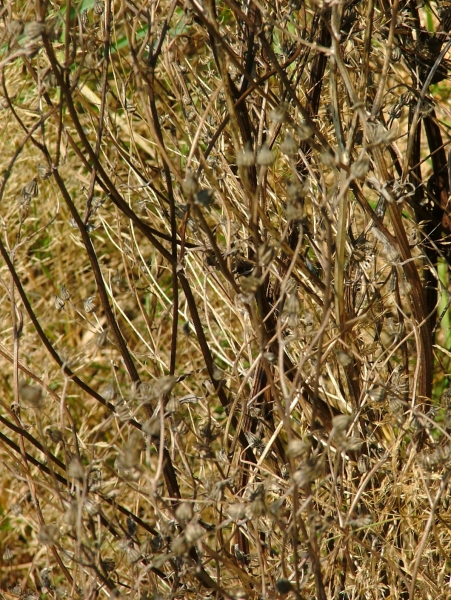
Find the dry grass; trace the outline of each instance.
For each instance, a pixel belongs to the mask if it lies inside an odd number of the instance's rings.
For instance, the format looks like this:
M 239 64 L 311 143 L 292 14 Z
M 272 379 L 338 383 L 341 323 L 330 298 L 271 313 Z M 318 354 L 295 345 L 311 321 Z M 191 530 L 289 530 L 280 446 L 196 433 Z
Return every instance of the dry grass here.
M 0 333 L 0 587 L 3 598 L 195 598 L 442 599 L 451 597 L 449 482 L 451 411 L 448 385 L 451 344 L 448 304 L 450 159 L 447 66 L 449 8 L 432 4 L 418 9 L 414 3 L 331 3 L 206 1 L 119 3 L 87 0 L 80 5 L 10 3 L 2 7 L 1 39 Z

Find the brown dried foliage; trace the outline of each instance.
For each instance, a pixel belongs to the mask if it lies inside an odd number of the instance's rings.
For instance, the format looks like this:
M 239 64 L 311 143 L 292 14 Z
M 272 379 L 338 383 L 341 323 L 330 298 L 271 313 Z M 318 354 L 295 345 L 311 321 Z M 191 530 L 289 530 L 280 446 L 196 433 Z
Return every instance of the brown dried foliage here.
M 0 401 L 0 568 L 2 597 L 145 598 L 448 598 L 451 578 L 448 494 L 451 418 L 447 391 L 450 351 L 448 301 L 450 164 L 448 59 L 451 10 L 447 5 L 406 2 L 245 2 L 204 0 L 132 2 L 41 3 L 2 4 L 0 71 L 1 113 L 0 253 L 2 394 Z

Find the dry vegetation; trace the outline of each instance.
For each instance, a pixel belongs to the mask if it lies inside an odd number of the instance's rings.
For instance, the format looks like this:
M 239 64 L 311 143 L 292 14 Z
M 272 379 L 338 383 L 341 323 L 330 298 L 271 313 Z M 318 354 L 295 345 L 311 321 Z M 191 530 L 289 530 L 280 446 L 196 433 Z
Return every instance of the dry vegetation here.
M 203 0 L 40 2 L 2 3 L 0 70 L 0 323 L 0 594 L 4 598 L 272 599 L 451 598 L 451 512 L 448 506 L 451 449 L 450 334 L 448 271 L 450 265 L 448 200 L 450 191 L 448 54 L 451 8 L 439 2 L 421 6 L 412 0 L 309 1 Z

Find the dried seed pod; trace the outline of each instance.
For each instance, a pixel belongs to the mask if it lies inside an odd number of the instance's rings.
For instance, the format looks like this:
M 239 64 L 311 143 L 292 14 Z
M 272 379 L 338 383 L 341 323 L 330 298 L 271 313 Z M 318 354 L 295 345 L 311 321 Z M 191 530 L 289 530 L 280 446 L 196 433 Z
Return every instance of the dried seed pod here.
M 240 282 L 242 290 L 246 294 L 254 294 L 259 287 L 261 283 L 260 278 L 250 275 L 250 276 L 242 278 Z
M 265 142 L 261 148 L 257 156 L 257 165 L 267 167 L 271 166 L 275 162 L 275 157 L 273 153 Z
M 130 564 L 136 563 L 141 557 L 141 553 L 138 547 L 136 547 L 133 541 L 129 540 L 127 546 L 125 550 L 125 554 L 127 562 Z
M 255 450 L 256 454 L 259 455 L 264 451 L 265 447 L 265 445 L 262 439 L 256 435 L 249 431 L 248 430 L 245 434 L 250 447 Z
M 45 33 L 49 40 L 54 42 L 59 40 L 61 36 L 63 29 L 62 21 L 58 18 L 50 18 L 46 19 L 45 26 Z
M 350 177 L 354 179 L 364 179 L 368 172 L 370 167 L 370 162 L 368 157 L 362 157 L 357 160 L 351 167 L 350 172 Z
M 62 298 L 55 294 L 54 297 L 54 305 L 57 310 L 61 310 L 64 308 L 65 304 Z
M 163 396 L 170 393 L 174 388 L 177 383 L 177 377 L 170 375 L 159 378 L 152 383 L 152 387 L 153 397 L 156 398 Z
M 265 500 L 265 491 L 262 483 L 250 497 L 250 502 L 246 508 L 245 514 L 248 519 L 252 519 L 260 517 L 265 515 L 267 511 Z
M 344 415 L 339 415 L 334 417 L 332 422 L 333 424 L 333 435 L 340 435 L 344 433 L 347 429 L 353 419 L 352 415 L 342 414 Z
M 111 402 L 116 399 L 118 395 L 116 387 L 114 383 L 115 382 L 109 382 L 105 388 L 104 389 L 102 393 L 103 398 L 108 402 Z
M 282 103 L 275 107 L 269 112 L 269 116 L 271 120 L 275 123 L 279 124 L 283 123 L 287 120 L 288 112 L 288 107 L 286 103 Z
M 347 523 L 351 528 L 356 529 L 367 527 L 373 522 L 371 515 L 364 515 L 360 516 L 357 516 L 351 519 L 349 519 Z
M 127 98 L 125 98 L 125 104 L 124 102 L 125 108 L 125 110 L 130 114 L 131 114 L 135 113 L 137 109 L 135 104 L 134 104 L 132 100 L 130 100 Z
M 297 130 L 298 137 L 301 142 L 307 140 L 311 138 L 313 134 L 313 130 L 312 128 L 307 122 L 303 121 L 298 126 L 296 132 Z
M 324 166 L 329 167 L 334 167 L 338 166 L 339 162 L 339 158 L 337 154 L 330 151 L 323 151 L 320 157 L 322 162 Z
M 387 145 L 394 141 L 398 135 L 398 130 L 393 128 L 388 130 L 381 122 L 374 125 L 369 123 L 370 127 L 371 135 L 371 144 L 374 146 L 383 145 Z
M 89 20 L 87 10 L 83 10 L 80 14 L 80 20 L 82 28 L 86 28 L 89 24 Z
M 359 458 L 357 464 L 357 468 L 360 473 L 363 474 L 367 473 L 369 471 L 370 465 L 369 460 L 367 456 L 362 454 Z
M 90 296 L 84 300 L 84 308 L 85 312 L 89 314 L 95 311 L 95 305 L 93 301 L 93 300 L 95 296 Z
M 398 102 L 394 104 L 390 110 L 389 115 L 392 120 L 397 119 L 401 116 L 403 107 L 403 103 L 399 102 Z
M 195 195 L 198 189 L 198 183 L 196 178 L 191 170 L 187 170 L 185 177 L 182 183 L 182 189 L 185 196 L 190 197 Z
M 375 402 L 381 402 L 385 400 L 387 394 L 387 390 L 385 387 L 381 386 L 376 386 L 366 392 L 367 395 L 370 401 Z
M 246 509 L 246 505 L 243 503 L 236 503 L 228 506 L 227 511 L 230 518 L 234 521 L 238 521 L 242 520 L 245 516 Z
M 288 443 L 287 452 L 288 455 L 294 458 L 302 456 L 307 455 L 311 447 L 310 441 L 301 440 L 292 440 Z
M 249 167 L 255 165 L 255 158 L 254 153 L 250 144 L 251 143 L 247 143 L 244 147 L 237 155 L 236 159 L 236 163 L 238 166 Z
M 106 559 L 100 560 L 100 564 L 106 573 L 110 573 L 114 571 L 116 567 L 116 563 L 113 559 L 107 558 Z
M 237 560 L 241 562 L 248 562 L 250 559 L 250 555 L 245 553 L 241 551 L 238 545 L 239 544 L 235 544 L 233 550 L 234 550 L 234 554 Z
M 101 331 L 95 336 L 95 345 L 99 348 L 103 347 L 107 344 L 108 340 L 108 329 L 105 329 Z
M 27 22 L 24 27 L 24 32 L 26 36 L 29 40 L 33 40 L 42 35 L 45 31 L 45 23 L 42 23 L 35 21 L 31 22 Z
M 274 257 L 275 251 L 274 247 L 269 244 L 265 243 L 258 247 L 257 254 L 258 262 L 261 266 L 266 267 L 270 264 Z
M 352 355 L 348 354 L 347 352 L 341 351 L 337 351 L 336 353 L 337 359 L 340 365 L 344 367 L 348 366 L 352 363 L 353 359 Z
M 151 419 L 145 421 L 142 427 L 143 432 L 149 437 L 151 441 L 158 441 L 160 438 L 161 424 L 160 419 L 157 415 Z
M 101 471 L 97 469 L 92 469 L 88 474 L 88 490 L 92 492 L 95 492 L 101 489 L 102 483 L 102 476 Z
M 45 165 L 39 163 L 37 167 L 37 169 L 38 175 L 40 179 L 45 180 L 51 177 L 52 173 L 50 169 Z
M 308 459 L 302 468 L 296 471 L 293 475 L 293 481 L 298 485 L 302 487 L 308 483 L 312 483 L 316 479 L 320 478 L 324 472 L 324 464 L 323 459 L 313 456 Z
M 280 146 L 280 149 L 282 153 L 289 157 L 292 157 L 297 155 L 299 149 L 299 145 L 296 141 L 293 135 L 289 132 L 287 132 L 283 141 Z
M 177 413 L 180 409 L 180 403 L 179 399 L 175 396 L 171 396 L 171 397 L 168 401 L 165 408 L 167 414 L 172 414 Z
M 102 15 L 104 11 L 105 7 L 105 5 L 104 0 L 95 0 L 94 3 L 94 14 L 98 15 Z
M 287 320 L 294 322 L 291 326 L 295 326 L 297 320 L 299 316 L 300 310 L 300 300 L 296 291 L 287 295 L 283 309 L 283 313 Z
M 288 222 L 295 221 L 302 221 L 304 214 L 303 208 L 298 204 L 293 204 L 291 201 L 286 204 L 285 214 Z
M 38 535 L 38 541 L 42 544 L 47 546 L 49 545 L 53 545 L 57 543 L 60 537 L 60 531 L 57 525 L 53 524 L 44 524 L 41 528 Z
M 17 38 L 24 30 L 24 24 L 22 21 L 16 20 L 12 20 L 8 22 L 6 27 L 8 35 L 11 38 Z
M 64 513 L 62 519 L 63 523 L 71 527 L 75 527 L 77 522 L 78 510 L 78 504 L 76 501 L 72 501 L 70 505 Z
M 189 542 L 194 542 L 201 538 L 205 533 L 205 529 L 198 523 L 196 519 L 192 520 L 186 527 L 185 532 L 186 540 Z
M 63 436 L 62 432 L 58 429 L 54 428 L 55 429 L 47 428 L 46 432 L 47 434 L 54 443 L 59 443 L 63 440 Z
M 22 196 L 25 198 L 29 198 L 36 197 L 38 194 L 38 188 L 37 179 L 33 178 L 31 181 L 26 184 L 22 190 Z
M 69 300 L 71 296 L 64 283 L 61 285 L 60 292 L 61 298 L 65 301 Z
M 93 516 L 99 513 L 100 511 L 100 505 L 96 502 L 89 498 L 86 498 L 83 505 L 83 509 L 85 510 L 88 515 Z
M 43 405 L 44 401 L 42 393 L 42 388 L 37 386 L 29 385 L 22 382 L 19 385 L 19 396 L 22 403 L 26 406 L 30 408 L 40 409 Z
M 364 440 L 358 437 L 354 436 L 350 436 L 348 437 L 344 437 L 340 442 L 340 446 L 344 452 L 351 452 L 359 450 L 363 444 Z
M 173 553 L 177 556 L 181 556 L 188 552 L 190 546 L 184 534 L 176 537 L 172 540 L 171 545 L 171 549 Z
M 192 506 L 190 503 L 186 502 L 182 502 L 177 508 L 175 512 L 175 515 L 178 520 L 178 521 L 183 522 L 190 521 L 193 517 L 193 513 Z
M 402 51 L 400 47 L 399 46 L 395 46 L 392 48 L 391 55 L 391 61 L 395 63 L 400 61 L 402 57 Z
M 83 479 L 85 471 L 83 466 L 81 462 L 78 457 L 73 457 L 69 463 L 67 469 L 67 473 L 69 477 L 76 479 Z

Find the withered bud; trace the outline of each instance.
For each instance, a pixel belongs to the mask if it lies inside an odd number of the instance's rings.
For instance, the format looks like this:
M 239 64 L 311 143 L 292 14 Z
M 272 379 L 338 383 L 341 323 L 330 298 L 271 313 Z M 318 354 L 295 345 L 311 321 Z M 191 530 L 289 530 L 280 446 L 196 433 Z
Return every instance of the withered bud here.
M 57 525 L 53 524 L 44 524 L 41 528 L 38 535 L 38 540 L 41 544 L 46 545 L 53 545 L 57 543 L 60 537 L 60 531 Z

